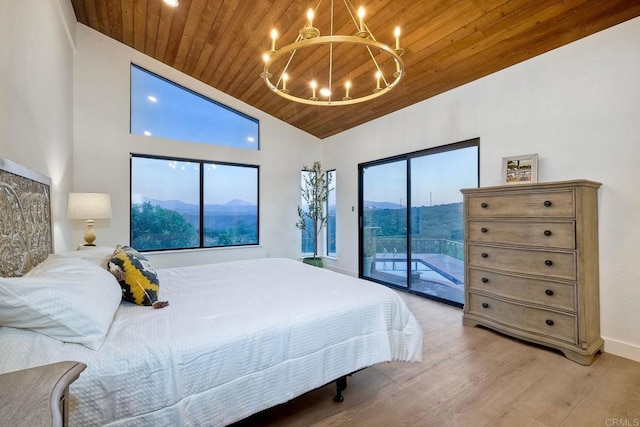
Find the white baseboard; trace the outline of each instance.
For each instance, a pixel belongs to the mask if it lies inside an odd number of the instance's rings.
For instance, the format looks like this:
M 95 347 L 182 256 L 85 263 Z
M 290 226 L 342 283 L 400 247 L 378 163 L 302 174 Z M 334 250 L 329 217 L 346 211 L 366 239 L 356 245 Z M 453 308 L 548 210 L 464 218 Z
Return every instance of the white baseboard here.
M 605 343 L 604 347 L 604 351 L 612 354 L 632 360 L 640 362 L 640 346 L 633 344 L 605 337 L 602 337 Z

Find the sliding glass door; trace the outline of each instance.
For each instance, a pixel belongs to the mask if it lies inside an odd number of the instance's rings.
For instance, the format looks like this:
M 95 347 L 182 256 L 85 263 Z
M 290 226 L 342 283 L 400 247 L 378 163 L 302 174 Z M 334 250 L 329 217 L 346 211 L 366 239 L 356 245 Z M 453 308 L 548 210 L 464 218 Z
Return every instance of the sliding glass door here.
M 387 282 L 396 286 L 407 287 L 407 275 L 406 264 L 400 260 L 406 259 L 407 247 L 407 173 L 405 160 L 398 160 L 372 165 L 361 169 L 361 178 L 364 182 L 363 188 L 362 210 L 362 276 Z
M 360 165 L 360 206 L 361 210 L 360 235 L 360 257 L 361 277 L 459 306 L 464 303 L 464 267 L 462 197 L 460 188 L 478 187 L 478 139 L 368 163 Z

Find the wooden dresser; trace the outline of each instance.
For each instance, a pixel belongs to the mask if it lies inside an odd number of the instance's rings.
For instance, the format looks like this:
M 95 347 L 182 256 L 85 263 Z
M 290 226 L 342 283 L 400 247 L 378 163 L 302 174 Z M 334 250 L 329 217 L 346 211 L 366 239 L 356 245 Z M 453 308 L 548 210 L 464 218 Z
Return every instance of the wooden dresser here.
M 465 300 L 463 323 L 468 326 L 482 325 L 521 339 L 558 349 L 568 358 L 584 365 L 592 364 L 595 353 L 603 350 L 603 341 L 600 336 L 597 200 L 597 191 L 601 184 L 585 180 L 509 185 L 462 190 L 464 197 L 465 235 Z

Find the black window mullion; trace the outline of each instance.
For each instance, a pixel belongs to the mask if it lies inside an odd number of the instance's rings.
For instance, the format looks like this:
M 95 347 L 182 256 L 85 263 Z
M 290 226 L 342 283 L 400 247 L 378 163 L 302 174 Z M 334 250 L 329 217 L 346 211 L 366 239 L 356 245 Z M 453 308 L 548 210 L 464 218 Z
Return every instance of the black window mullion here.
M 203 162 L 199 162 L 200 171 L 199 178 L 200 192 L 199 221 L 199 248 L 204 248 L 204 166 Z
M 411 289 L 411 245 L 412 235 L 411 224 L 410 219 L 411 221 L 411 157 L 407 155 L 405 173 L 406 171 L 406 196 L 405 200 L 407 201 L 406 220 L 406 252 L 407 262 L 406 269 L 407 273 L 406 277 L 407 283 L 407 289 Z

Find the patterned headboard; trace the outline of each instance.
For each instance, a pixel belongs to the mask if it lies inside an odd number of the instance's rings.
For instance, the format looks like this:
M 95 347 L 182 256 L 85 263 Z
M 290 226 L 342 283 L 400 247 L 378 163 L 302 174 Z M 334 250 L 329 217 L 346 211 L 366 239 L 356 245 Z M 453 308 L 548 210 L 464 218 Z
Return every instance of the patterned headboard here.
M 39 174 L 11 161 L 0 158 L 0 277 L 20 277 L 46 258 L 53 250 L 50 199 L 50 178 Z

